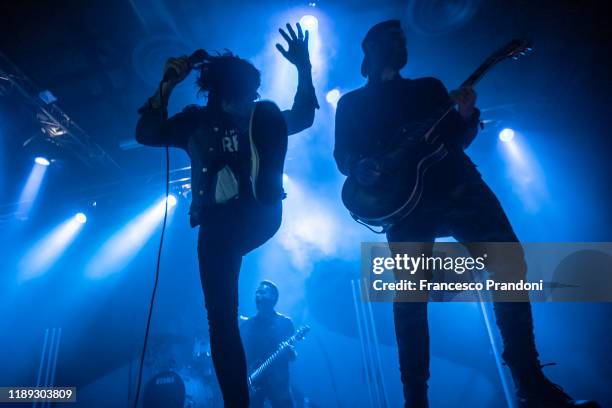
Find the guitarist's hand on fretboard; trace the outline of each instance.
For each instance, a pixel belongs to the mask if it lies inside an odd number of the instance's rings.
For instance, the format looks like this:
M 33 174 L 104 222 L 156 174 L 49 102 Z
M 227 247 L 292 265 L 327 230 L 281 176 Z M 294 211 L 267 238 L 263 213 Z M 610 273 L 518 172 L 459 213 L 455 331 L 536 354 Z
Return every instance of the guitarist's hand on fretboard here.
M 475 109 L 475 105 L 477 96 L 476 93 L 472 87 L 462 87 L 457 90 L 451 92 L 450 95 L 451 99 L 457 104 L 457 108 L 461 116 L 465 120 L 470 119 L 474 113 Z

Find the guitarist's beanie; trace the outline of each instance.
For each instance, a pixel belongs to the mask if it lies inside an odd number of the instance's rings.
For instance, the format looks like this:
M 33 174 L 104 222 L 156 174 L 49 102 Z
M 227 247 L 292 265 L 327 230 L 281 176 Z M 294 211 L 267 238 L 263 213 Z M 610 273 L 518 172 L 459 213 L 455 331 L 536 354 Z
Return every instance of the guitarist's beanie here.
M 368 68 L 369 62 L 368 47 L 365 45 L 371 43 L 376 44 L 380 43 L 380 41 L 385 39 L 385 33 L 390 29 L 396 28 L 401 30 L 401 24 L 400 20 L 388 20 L 376 24 L 368 30 L 361 44 L 364 54 L 364 58 L 361 67 L 361 72 L 362 76 L 367 77 L 368 75 Z

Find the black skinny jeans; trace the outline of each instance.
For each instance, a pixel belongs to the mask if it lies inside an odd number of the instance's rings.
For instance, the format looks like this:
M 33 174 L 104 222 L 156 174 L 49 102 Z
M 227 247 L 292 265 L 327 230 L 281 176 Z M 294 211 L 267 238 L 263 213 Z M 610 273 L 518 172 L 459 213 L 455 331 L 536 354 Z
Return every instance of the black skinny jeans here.
M 460 243 L 502 242 L 518 242 L 517 238 L 498 200 L 490 189 L 479 176 L 473 176 L 468 181 L 457 186 L 446 195 L 422 206 L 423 210 L 392 228 L 387 234 L 388 242 L 424 242 L 423 253 L 427 256 L 431 254 L 435 236 L 453 235 Z M 406 407 L 427 407 L 427 381 L 430 375 L 429 368 L 430 359 L 427 302 L 395 302 L 393 306 L 395 328 L 398 348 L 401 378 L 403 384 Z M 535 347 L 531 309 L 528 299 L 524 302 L 494 302 L 496 321 L 501 333 L 504 345 L 503 358 L 513 372 L 525 376 L 539 368 L 538 354 Z M 505 271 L 512 269 L 516 278 L 516 270 L 526 275 L 526 267 L 522 250 L 518 245 L 517 253 L 510 257 L 495 256 L 495 251 L 488 251 L 487 267 L 493 278 L 503 276 Z M 471 246 L 467 245 L 468 252 Z
M 200 273 L 208 319 L 212 359 L 226 408 L 248 408 L 249 402 L 246 361 L 238 324 L 238 281 L 243 256 L 264 243 L 272 237 L 280 226 L 281 216 L 281 203 L 266 207 L 261 207 L 249 199 L 234 204 L 215 208 L 213 214 L 209 214 L 207 221 L 199 230 L 198 239 L 198 252 Z

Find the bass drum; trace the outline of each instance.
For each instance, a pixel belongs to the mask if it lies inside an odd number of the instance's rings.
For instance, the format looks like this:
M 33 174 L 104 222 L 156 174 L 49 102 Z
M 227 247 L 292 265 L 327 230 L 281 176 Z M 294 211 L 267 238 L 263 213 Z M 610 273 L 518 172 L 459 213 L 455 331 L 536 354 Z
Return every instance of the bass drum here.
M 205 383 L 202 378 L 196 377 L 190 374 L 188 370 L 179 370 L 178 372 L 170 371 L 166 371 L 159 373 L 150 379 L 145 386 L 143 398 L 143 408 L 207 408 L 219 406 L 215 401 L 213 389 L 211 385 Z

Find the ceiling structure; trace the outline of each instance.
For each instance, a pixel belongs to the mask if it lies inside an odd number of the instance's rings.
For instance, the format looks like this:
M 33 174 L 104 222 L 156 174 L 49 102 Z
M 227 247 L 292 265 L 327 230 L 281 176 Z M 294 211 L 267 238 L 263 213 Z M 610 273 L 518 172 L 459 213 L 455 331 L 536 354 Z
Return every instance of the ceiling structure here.
M 0 130 L 3 136 L 2 153 L 6 178 L 0 185 L 4 190 L 2 204 L 10 203 L 30 166 L 32 155 L 40 151 L 56 157 L 65 167 L 64 180 L 71 185 L 92 187 L 87 175 L 106 183 L 159 172 L 158 154 L 136 146 L 132 136 L 138 108 L 154 88 L 165 58 L 201 47 L 215 49 L 232 48 L 245 55 L 266 46 L 263 33 L 272 32 L 267 16 L 295 8 L 308 8 L 308 1 L 257 1 L 142 0 L 42 1 L 25 0 L 17 2 L 3 2 L 0 6 L 0 51 L 41 91 L 47 90 L 58 99 L 54 103 L 82 132 L 81 137 L 108 162 L 85 166 L 67 147 L 49 145 L 41 137 L 41 125 L 31 105 L 5 81 L 0 80 Z M 534 112 L 554 100 L 560 110 L 576 110 L 581 122 L 589 121 L 589 114 L 610 110 L 610 88 L 607 26 L 598 2 L 566 2 L 492 1 L 466 0 L 450 2 L 416 0 L 383 2 L 371 0 L 346 1 L 320 0 L 315 9 L 327 17 L 334 40 L 329 42 L 333 61 L 327 74 L 327 85 L 350 89 L 361 80 L 353 68 L 360 57 L 359 40 L 376 15 L 399 16 L 407 30 L 412 68 L 427 74 L 429 66 L 442 66 L 457 60 L 457 74 L 433 70 L 432 74 L 455 82 L 504 39 L 526 34 L 536 40 L 536 55 L 521 66 L 519 75 L 495 86 L 498 98 L 482 100 L 492 121 L 512 114 L 516 104 L 530 104 L 529 111 Z M 588 109 L 575 101 L 589 98 Z M 524 90 L 520 96 L 511 94 L 517 87 Z M 431 53 L 426 61 L 415 56 Z M 187 162 L 179 161 L 172 167 L 183 167 Z M 326 90 L 318 90 L 321 99 Z

